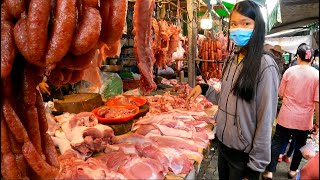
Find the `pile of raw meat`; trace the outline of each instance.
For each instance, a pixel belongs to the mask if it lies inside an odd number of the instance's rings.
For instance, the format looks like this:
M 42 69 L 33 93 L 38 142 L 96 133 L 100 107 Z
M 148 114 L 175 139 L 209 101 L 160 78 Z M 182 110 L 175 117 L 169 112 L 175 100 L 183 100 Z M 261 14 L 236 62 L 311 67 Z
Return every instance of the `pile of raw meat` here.
M 132 132 L 123 135 L 115 136 L 112 129 L 108 126 L 99 124 L 92 113 L 85 112 L 74 115 L 67 113 L 59 116 L 53 117 L 49 114 L 48 123 L 50 127 L 48 131 L 52 138 L 56 146 L 58 146 L 61 154 L 59 158 L 60 166 L 60 170 L 56 179 L 157 179 L 164 179 L 165 175 L 169 173 L 177 174 L 187 174 L 194 168 L 193 163 L 196 162 L 201 163 L 203 157 L 201 149 L 206 148 L 209 144 L 210 139 L 215 138 L 211 130 L 213 121 L 206 113 L 188 111 L 175 110 L 159 115 L 149 114 L 135 122 L 132 128 Z
M 161 83 L 162 84 L 168 85 L 169 86 L 173 86 L 177 84 L 179 82 L 175 79 L 169 79 L 171 80 L 164 78 L 162 78 Z
M 197 76 L 196 78 L 197 84 L 205 84 L 205 83 L 209 85 L 214 87 L 216 90 L 220 91 L 221 87 L 221 81 L 219 79 L 215 78 L 211 78 L 207 80 L 207 83 L 202 79 L 202 76 Z
M 147 113 L 154 114 L 158 114 L 171 111 L 171 110 L 175 109 L 184 110 L 188 110 L 198 112 L 204 111 L 207 107 L 208 109 L 214 105 L 209 101 L 203 95 L 199 95 L 195 100 L 196 101 L 190 101 L 188 105 L 187 106 L 186 99 L 189 93 L 192 89 L 188 84 L 184 83 L 178 83 L 173 86 L 173 89 L 175 93 L 180 93 L 177 95 L 173 95 L 168 92 L 162 95 L 148 96 L 146 96 L 147 102 L 149 105 L 149 112 Z
M 229 53 L 232 48 L 232 44 L 231 41 L 228 48 L 228 37 L 223 35 L 223 31 L 220 31 L 215 39 L 208 38 L 204 38 L 201 42 L 199 50 L 198 57 L 204 60 L 214 60 L 221 61 L 226 59 L 229 55 Z M 201 70 L 204 75 L 206 79 L 215 78 L 221 79 L 222 73 L 222 63 L 214 62 L 209 62 L 203 61 L 201 64 Z
M 1 138 L 1 165 L 1 173 L 4 179 L 54 179 L 59 171 L 59 164 L 55 147 L 50 137 L 47 133 L 48 126 L 41 94 L 36 88 L 42 80 L 43 76 L 47 76 L 49 81 L 56 86 L 60 86 L 66 83 L 74 83 L 82 79 L 92 82 L 97 85 L 102 84 L 98 75 L 98 68 L 106 57 L 114 54 L 123 31 L 127 8 L 127 0 L 110 0 L 106 1 L 92 0 L 2 0 L 1 4 L 1 83 L 3 91 L 2 97 Z

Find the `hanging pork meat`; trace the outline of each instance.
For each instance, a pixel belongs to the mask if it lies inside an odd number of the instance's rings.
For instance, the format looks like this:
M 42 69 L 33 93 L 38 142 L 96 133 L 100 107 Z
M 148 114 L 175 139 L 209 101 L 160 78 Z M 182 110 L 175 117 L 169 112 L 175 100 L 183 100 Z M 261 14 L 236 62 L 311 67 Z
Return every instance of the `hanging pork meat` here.
M 137 0 L 134 6 L 134 13 L 133 17 L 134 21 L 134 35 L 135 33 L 134 42 L 135 56 L 137 61 L 139 70 L 140 70 L 141 76 L 140 80 L 142 89 L 145 93 L 156 89 L 156 85 L 153 79 L 153 67 L 155 60 L 153 51 L 152 46 L 152 38 L 151 34 L 152 26 L 152 14 L 155 4 L 155 0 Z

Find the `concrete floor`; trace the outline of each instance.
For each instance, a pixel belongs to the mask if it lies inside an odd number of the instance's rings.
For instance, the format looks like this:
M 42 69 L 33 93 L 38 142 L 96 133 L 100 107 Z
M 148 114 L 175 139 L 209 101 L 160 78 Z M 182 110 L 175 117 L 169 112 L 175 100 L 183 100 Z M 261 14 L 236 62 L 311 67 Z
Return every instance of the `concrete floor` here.
M 214 139 L 211 144 L 211 147 L 215 148 L 213 149 L 215 150 L 208 151 L 204 154 L 204 158 L 201 164 L 201 166 L 199 172 L 196 177 L 197 180 L 218 180 L 218 169 L 217 165 L 218 159 L 217 142 L 218 141 Z M 277 171 L 273 175 L 273 179 L 280 180 L 287 180 L 287 174 L 289 170 L 290 164 L 283 162 L 279 163 L 278 163 L 277 167 Z M 299 168 L 306 163 L 306 159 L 302 159 L 301 163 Z

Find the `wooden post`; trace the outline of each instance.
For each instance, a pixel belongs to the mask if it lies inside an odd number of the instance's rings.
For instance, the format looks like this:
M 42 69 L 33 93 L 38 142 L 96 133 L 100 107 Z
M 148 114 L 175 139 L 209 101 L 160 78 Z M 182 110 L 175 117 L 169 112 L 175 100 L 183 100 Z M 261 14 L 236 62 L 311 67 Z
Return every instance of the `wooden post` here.
M 198 35 L 197 28 L 197 8 L 194 3 L 193 0 L 187 0 L 187 9 L 190 20 L 192 20 L 192 22 L 188 23 L 188 68 L 188 84 L 192 87 L 196 86 L 195 85 L 196 72 L 195 69 L 195 63 L 197 44 L 197 33 Z

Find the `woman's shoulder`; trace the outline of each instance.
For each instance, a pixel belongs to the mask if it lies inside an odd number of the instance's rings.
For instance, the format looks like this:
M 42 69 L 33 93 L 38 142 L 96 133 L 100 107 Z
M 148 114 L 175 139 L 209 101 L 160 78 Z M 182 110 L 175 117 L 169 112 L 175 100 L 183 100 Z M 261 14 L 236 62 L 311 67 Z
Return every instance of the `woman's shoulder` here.
M 262 54 L 261 63 L 262 65 L 266 65 L 267 66 L 272 65 L 276 65 L 275 58 L 275 56 L 269 53 L 264 53 Z
M 262 56 L 261 61 L 261 71 L 265 70 L 267 68 L 272 68 L 272 67 L 278 70 L 276 71 L 280 71 L 279 70 L 277 63 L 275 61 L 275 57 L 272 55 L 268 53 L 264 53 Z

